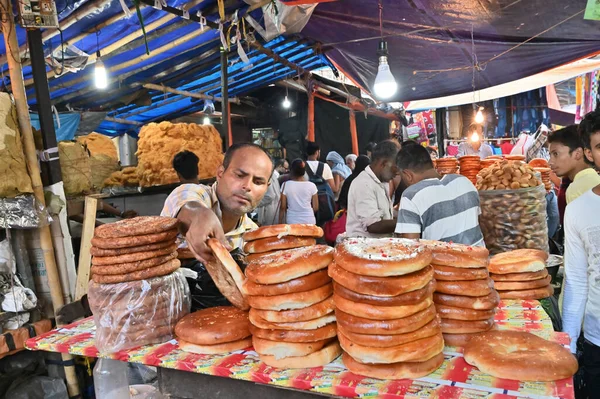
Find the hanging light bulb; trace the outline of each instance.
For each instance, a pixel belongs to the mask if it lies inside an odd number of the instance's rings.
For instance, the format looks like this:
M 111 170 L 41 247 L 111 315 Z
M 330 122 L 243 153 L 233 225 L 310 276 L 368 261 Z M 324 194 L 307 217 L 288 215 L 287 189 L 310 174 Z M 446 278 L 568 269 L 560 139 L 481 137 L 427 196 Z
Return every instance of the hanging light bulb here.
M 210 125 L 211 123 L 210 118 L 207 116 L 206 115 L 203 119 L 203 125 Z
M 479 107 L 476 113 L 475 118 L 475 123 L 480 124 L 482 124 L 484 121 L 484 116 L 482 111 L 485 109 L 483 107 Z
M 389 66 L 387 57 L 388 55 L 387 42 L 382 40 L 379 44 L 379 51 L 378 49 L 379 61 L 378 72 L 376 76 L 373 89 L 376 97 L 383 100 L 391 98 L 397 92 L 397 82 L 392 74 Z
M 480 141 L 480 137 L 478 132 L 476 131 L 474 131 L 471 136 L 470 138 L 471 142 L 475 143 Z
M 288 109 L 291 107 L 291 102 L 289 100 L 287 95 L 286 95 L 282 104 L 283 108 Z
M 107 71 L 100 57 L 100 51 L 97 52 L 97 57 L 94 70 L 95 86 L 99 89 L 103 89 L 107 88 L 108 84 L 108 80 Z

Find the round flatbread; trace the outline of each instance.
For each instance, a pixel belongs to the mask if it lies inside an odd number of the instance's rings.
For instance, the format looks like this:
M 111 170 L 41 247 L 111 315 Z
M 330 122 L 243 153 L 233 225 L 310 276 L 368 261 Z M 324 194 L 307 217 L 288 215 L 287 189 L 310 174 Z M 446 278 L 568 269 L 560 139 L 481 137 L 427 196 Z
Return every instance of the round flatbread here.
M 149 278 L 163 276 L 172 273 L 180 267 L 180 260 L 174 259 L 162 265 L 134 272 L 117 275 L 103 275 L 93 274 L 92 278 L 94 282 L 104 284 L 111 284 L 132 281 L 144 280 Z
M 115 256 L 93 256 L 91 264 L 100 266 L 105 265 L 119 265 L 125 263 L 132 263 L 168 255 L 176 251 L 177 247 L 175 243 L 173 243 L 169 246 L 153 251 L 139 252 Z M 153 265 L 159 264 L 158 262 Z
M 169 231 L 153 234 L 113 238 L 104 238 L 96 237 L 92 238 L 91 243 L 94 247 L 105 249 L 125 248 L 141 246 L 169 240 L 173 240 L 177 237 L 178 231 L 174 229 Z
M 309 237 L 319 238 L 323 236 L 324 232 L 319 226 L 308 224 L 280 224 L 276 225 L 264 226 L 250 232 L 246 232 L 243 236 L 243 240 L 247 242 L 265 238 L 276 237 L 280 238 L 286 236 Z
M 117 256 L 134 253 L 143 252 L 153 251 L 172 246 L 174 242 L 171 240 L 159 242 L 152 244 L 142 245 L 134 247 L 122 248 L 108 249 L 104 249 L 95 247 L 91 247 L 90 252 L 92 256 L 104 257 Z
M 129 273 L 161 265 L 173 259 L 177 258 L 177 252 L 172 252 L 170 254 L 136 262 L 127 263 L 111 265 L 91 265 L 91 273 L 101 275 L 119 275 Z
M 178 224 L 178 220 L 175 218 L 160 216 L 140 216 L 134 218 L 121 220 L 117 222 L 105 224 L 97 227 L 94 232 L 94 236 L 100 238 L 109 238 L 126 237 L 153 234 L 164 232 L 175 229 Z
M 234 259 L 224 246 L 216 239 L 212 238 L 208 240 L 208 245 L 212 250 L 215 260 L 207 263 L 205 266 L 218 289 L 229 301 L 233 305 L 239 309 L 246 310 L 250 308 L 246 298 L 243 292 L 243 287 L 245 278 L 243 273 Z
M 316 241 L 314 238 L 308 237 L 285 236 L 280 238 L 276 237 L 272 237 L 248 242 L 244 245 L 244 251 L 251 254 L 256 253 L 266 253 L 279 250 L 298 248 L 315 245 Z

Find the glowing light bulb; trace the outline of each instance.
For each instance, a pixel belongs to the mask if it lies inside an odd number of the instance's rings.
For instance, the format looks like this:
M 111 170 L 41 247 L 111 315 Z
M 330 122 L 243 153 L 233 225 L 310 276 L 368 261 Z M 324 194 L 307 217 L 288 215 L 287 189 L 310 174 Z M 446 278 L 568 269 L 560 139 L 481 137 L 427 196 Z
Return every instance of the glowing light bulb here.
M 203 125 L 210 125 L 211 123 L 210 118 L 207 116 L 206 115 L 203 119 Z
M 379 59 L 378 73 L 375 79 L 374 88 L 373 86 L 375 96 L 380 99 L 388 99 L 392 97 L 396 92 L 398 87 L 396 80 L 392 74 L 387 60 L 387 56 L 381 56 Z
M 480 107 L 476 113 L 475 118 L 475 123 L 480 124 L 481 124 L 484 122 L 483 107 Z
M 479 132 L 473 132 L 470 138 L 471 141 L 474 142 L 479 142 L 480 138 L 479 134 L 477 133 Z
M 291 103 L 288 98 L 286 94 L 284 101 L 283 100 L 283 104 L 282 102 L 283 108 L 288 109 L 291 107 Z
M 99 89 L 103 89 L 107 88 L 108 84 L 108 80 L 107 71 L 101 59 L 97 58 L 95 65 L 94 72 L 95 86 Z

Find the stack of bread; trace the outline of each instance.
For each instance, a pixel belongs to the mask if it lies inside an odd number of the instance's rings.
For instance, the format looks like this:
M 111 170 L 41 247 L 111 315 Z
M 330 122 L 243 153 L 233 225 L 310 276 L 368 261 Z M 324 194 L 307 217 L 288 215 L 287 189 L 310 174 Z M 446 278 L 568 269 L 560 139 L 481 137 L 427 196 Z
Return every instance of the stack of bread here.
M 324 233 L 322 229 L 316 225 L 304 224 L 279 224 L 281 225 L 264 226 L 258 229 L 245 233 L 243 238 L 246 243 L 244 249 L 246 256 L 246 261 L 250 262 L 263 256 L 271 254 L 277 251 L 311 246 L 316 244 L 316 238 L 322 237 Z
M 180 265 L 177 256 L 175 241 L 177 233 L 177 219 L 163 217 L 139 217 L 97 227 L 92 242 L 92 281 L 89 286 L 88 293 L 89 304 L 94 316 L 96 327 L 96 345 L 100 351 L 111 352 L 136 346 L 160 342 L 171 339 L 174 328 L 179 319 L 190 311 L 189 287 L 183 275 L 177 271 Z
M 265 254 L 250 261 L 245 271 L 247 279 L 243 286 L 243 291 L 250 306 L 250 330 L 253 336 L 253 345 L 261 360 L 269 366 L 280 368 L 304 368 L 324 366 L 339 356 L 341 349 L 336 339 L 336 328 L 332 285 L 326 269 L 333 259 L 333 249 L 323 245 L 311 245 L 303 247 L 281 250 Z M 287 233 L 300 237 L 313 237 L 323 233 L 313 226 L 292 225 L 290 226 L 268 226 L 247 234 L 256 249 L 272 248 L 264 241 L 265 245 L 258 245 L 259 241 L 271 239 L 273 243 L 284 238 Z
M 540 173 L 541 180 L 545 187 L 547 192 L 552 189 L 551 172 L 551 168 L 549 166 L 548 161 L 542 158 L 535 158 L 530 161 L 529 164 L 535 171 Z
M 427 375 L 439 368 L 444 359 L 442 352 L 444 344 L 439 321 L 432 298 L 435 286 L 431 264 L 431 251 L 416 241 L 392 238 L 373 239 L 369 238 L 353 238 L 345 240 L 336 247 L 335 260 L 329 267 L 329 274 L 334 280 L 334 297 L 338 327 L 338 338 L 344 351 L 343 362 L 351 372 L 375 378 L 388 379 L 416 378 Z
M 526 156 L 525 155 L 515 154 L 509 154 L 511 155 L 506 155 L 503 157 L 507 160 L 512 161 L 519 161 L 524 162 L 526 158 Z
M 499 294 L 501 299 L 541 299 L 549 297 L 554 294 L 554 290 L 551 284 L 551 277 L 548 273 L 546 267 L 547 253 L 543 251 L 534 249 L 520 249 L 512 251 L 501 253 L 494 256 L 490 259 L 489 269 L 496 288 Z
M 252 341 L 248 313 L 235 307 L 229 306 L 220 306 L 197 311 L 182 318 L 175 327 L 175 334 L 178 340 L 179 348 L 184 351 L 200 354 L 222 354 L 244 349 L 252 346 Z
M 500 156 L 491 156 L 480 160 L 480 170 L 488 167 L 500 162 L 503 158 Z
M 477 175 L 481 168 L 481 161 L 480 156 L 476 155 L 466 155 L 459 158 L 460 170 L 460 174 L 466 177 L 474 184 L 476 184 Z
M 453 346 L 463 346 L 476 334 L 493 328 L 495 311 L 499 303 L 499 297 L 487 270 L 489 253 L 485 248 L 435 241 L 420 241 L 432 250 L 433 256 L 432 264 L 436 281 L 436 291 L 434 295 L 434 300 L 437 311 L 441 318 L 441 326 L 446 345 Z
M 458 160 L 453 157 L 446 157 L 444 158 L 440 158 L 436 160 L 436 168 L 439 174 L 442 175 L 450 174 L 454 174 L 458 173 Z

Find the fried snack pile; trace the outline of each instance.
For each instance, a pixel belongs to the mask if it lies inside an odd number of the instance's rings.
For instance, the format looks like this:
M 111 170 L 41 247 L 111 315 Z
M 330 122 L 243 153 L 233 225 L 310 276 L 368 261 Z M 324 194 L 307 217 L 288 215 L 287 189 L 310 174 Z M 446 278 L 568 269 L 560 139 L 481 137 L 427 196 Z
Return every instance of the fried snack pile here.
M 105 155 L 115 160 L 118 160 L 117 149 L 115 145 L 112 140 L 108 137 L 104 135 L 95 132 L 87 135 L 78 137 L 77 142 L 85 146 L 89 150 L 90 156 Z
M 543 183 L 535 176 L 536 173 L 532 167 L 525 163 L 520 161 L 514 161 L 504 160 L 484 169 L 478 173 L 476 186 L 479 191 L 494 190 L 511 190 L 524 188 L 535 187 Z
M 64 185 L 64 190 L 67 195 L 77 195 L 91 192 L 92 186 L 92 173 L 88 154 L 84 147 L 80 143 L 68 141 L 62 141 L 58 143 L 59 159 Z
M 185 150 L 194 152 L 199 157 L 199 178 L 206 178 L 215 176 L 217 167 L 223 162 L 222 141 L 218 132 L 212 125 L 205 125 L 179 123 L 162 122 L 158 124 L 154 123 L 145 126 L 140 129 L 137 154 L 138 160 L 138 172 L 141 186 L 161 185 L 174 183 L 178 181 L 177 175 L 172 166 L 173 157 L 179 152 Z
M 125 167 L 123 170 L 114 172 L 104 181 L 104 187 L 114 186 L 137 187 L 139 186 L 139 180 L 136 167 Z

